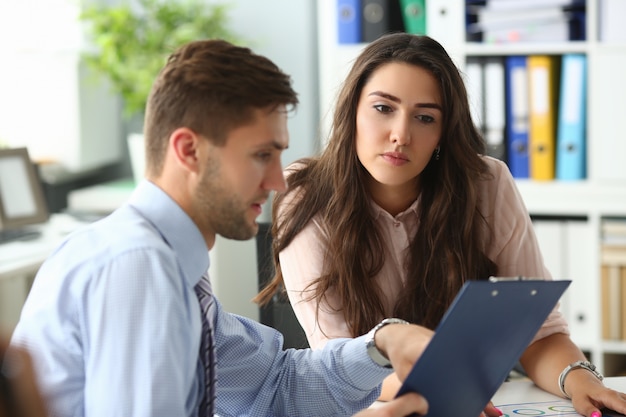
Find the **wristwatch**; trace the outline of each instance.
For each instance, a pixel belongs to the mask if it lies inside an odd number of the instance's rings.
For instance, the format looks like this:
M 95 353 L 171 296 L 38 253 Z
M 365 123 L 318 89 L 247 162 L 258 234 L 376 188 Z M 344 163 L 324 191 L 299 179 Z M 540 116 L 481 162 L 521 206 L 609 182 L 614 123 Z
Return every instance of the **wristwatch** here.
M 576 361 L 566 366 L 559 376 L 558 384 L 561 392 L 566 398 L 571 399 L 571 398 L 565 391 L 564 385 L 566 376 L 574 369 L 584 369 L 590 372 L 597 378 L 601 381 L 604 379 L 603 375 L 597 370 L 595 365 L 588 361 Z
M 406 321 L 398 318 L 386 318 L 374 327 L 367 335 L 366 346 L 367 352 L 371 359 L 377 364 L 386 368 L 392 368 L 391 363 L 388 358 L 383 355 L 377 347 L 375 343 L 375 335 L 378 330 L 385 326 L 389 324 L 410 324 Z

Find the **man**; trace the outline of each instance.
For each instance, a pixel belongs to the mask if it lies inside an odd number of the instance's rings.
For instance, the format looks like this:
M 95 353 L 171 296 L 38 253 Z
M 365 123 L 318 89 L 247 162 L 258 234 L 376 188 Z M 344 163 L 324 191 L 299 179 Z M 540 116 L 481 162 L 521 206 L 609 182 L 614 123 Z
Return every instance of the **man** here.
M 35 280 L 14 335 L 13 344 L 26 346 L 34 357 L 41 386 L 54 416 L 205 416 L 215 411 L 219 416 L 304 416 L 349 415 L 366 407 L 378 397 L 380 383 L 392 370 L 375 363 L 368 354 L 388 356 L 399 374 L 406 376 L 433 333 L 416 325 L 388 324 L 370 336 L 374 343 L 366 350 L 366 337 L 333 341 L 324 351 L 282 350 L 282 336 L 273 329 L 225 312 L 211 293 L 208 278 L 209 255 L 217 234 L 233 239 L 249 239 L 257 233 L 256 219 L 272 190 L 284 190 L 280 153 L 288 146 L 287 117 L 289 109 L 298 103 L 289 78 L 268 59 L 220 40 L 191 42 L 173 53 L 155 82 L 148 101 L 145 123 L 146 157 L 146 181 L 141 182 L 126 204 L 106 218 L 71 235 L 45 262 Z M 359 417 L 385 412 L 398 416 L 427 410 L 425 400 L 417 395 L 388 404 L 386 409 L 364 411 Z

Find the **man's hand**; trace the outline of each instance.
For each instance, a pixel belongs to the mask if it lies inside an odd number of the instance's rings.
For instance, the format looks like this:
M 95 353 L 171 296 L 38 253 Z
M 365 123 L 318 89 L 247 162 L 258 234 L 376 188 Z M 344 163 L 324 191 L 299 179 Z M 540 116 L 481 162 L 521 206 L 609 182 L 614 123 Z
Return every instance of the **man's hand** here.
M 11 348 L 11 352 L 7 352 L 8 344 L 7 340 L 0 336 L 0 369 L 2 381 L 0 383 L 3 389 L 0 393 L 0 417 L 4 416 L 11 417 L 15 414 L 26 417 L 44 417 L 47 415 L 45 409 L 44 402 L 38 388 L 32 362 L 28 353 L 24 350 L 20 348 Z
M 434 332 L 422 326 L 410 324 L 389 324 L 379 329 L 375 335 L 375 343 L 380 352 L 390 360 L 394 369 L 400 380 L 404 381 L 410 372 L 414 364 L 421 355 L 433 336 Z
M 385 403 L 379 407 L 363 410 L 352 417 L 404 417 L 414 413 L 421 415 L 424 415 L 428 410 L 428 405 L 426 400 L 421 396 L 415 393 L 408 393 Z

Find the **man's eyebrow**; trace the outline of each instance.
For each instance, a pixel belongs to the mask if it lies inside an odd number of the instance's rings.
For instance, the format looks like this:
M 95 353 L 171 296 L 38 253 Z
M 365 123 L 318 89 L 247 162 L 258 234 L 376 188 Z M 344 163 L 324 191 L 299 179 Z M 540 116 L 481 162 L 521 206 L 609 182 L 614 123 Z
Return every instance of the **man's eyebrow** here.
M 380 91 L 374 91 L 370 93 L 369 92 L 368 96 L 379 96 L 387 99 L 394 102 L 399 103 L 402 101 L 399 98 L 391 94 Z M 442 108 L 440 104 L 432 102 L 433 103 L 417 103 L 414 107 L 421 108 L 431 108 L 436 109 L 442 111 Z
M 270 147 L 280 151 L 282 151 L 288 148 L 288 145 L 285 145 L 275 140 L 273 140 L 258 145 L 257 148 L 266 148 Z

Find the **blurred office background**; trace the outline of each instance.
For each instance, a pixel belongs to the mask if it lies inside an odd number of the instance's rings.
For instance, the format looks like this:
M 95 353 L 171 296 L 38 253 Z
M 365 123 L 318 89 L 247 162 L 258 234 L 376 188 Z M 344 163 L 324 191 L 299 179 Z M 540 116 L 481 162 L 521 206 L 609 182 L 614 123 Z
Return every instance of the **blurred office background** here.
M 132 177 L 127 136 L 137 130 L 138 120 L 123 118 L 121 98 L 111 93 L 107 84 L 101 79 L 96 83 L 81 58 L 81 53 L 88 47 L 79 17 L 81 8 L 78 0 L 0 0 L 0 147 L 27 147 L 31 156 L 39 166 L 46 196 L 51 212 L 61 212 L 67 208 L 68 194 L 77 189 Z M 311 155 L 319 149 L 319 105 L 316 0 L 205 0 L 208 3 L 228 4 L 229 26 L 253 50 L 268 57 L 292 77 L 295 90 L 299 93 L 300 104 L 289 120 L 290 146 L 283 156 L 284 165 L 298 158 Z M 259 309 L 250 300 L 258 291 L 256 241 L 238 242 L 219 239 L 212 253 L 211 275 L 217 295 L 228 310 L 259 320 Z M 116 5 L 125 0 L 89 0 L 98 4 Z M 270 221 L 268 204 L 259 220 L 266 222 Z
M 95 81 L 80 58 L 81 52 L 87 49 L 82 23 L 78 20 L 80 0 L 0 0 L 0 50 L 3 56 L 0 71 L 0 144 L 13 147 L 27 146 L 31 155 L 36 161 L 45 163 L 43 178 L 51 183 L 97 175 L 95 181 L 131 175 L 126 139 L 129 132 L 136 128 L 136 121 L 122 118 L 120 98 L 111 95 L 105 82 L 100 79 Z M 267 56 L 293 77 L 294 86 L 300 95 L 301 104 L 289 120 L 292 141 L 284 156 L 284 163 L 308 155 L 317 149 L 318 116 L 317 43 L 316 2 L 312 0 L 206 0 L 207 3 L 227 4 L 230 21 L 229 26 L 245 43 L 259 53 Z M 88 0 L 100 4 L 118 4 L 127 0 Z M 60 201 L 55 203 L 53 209 L 64 203 Z

